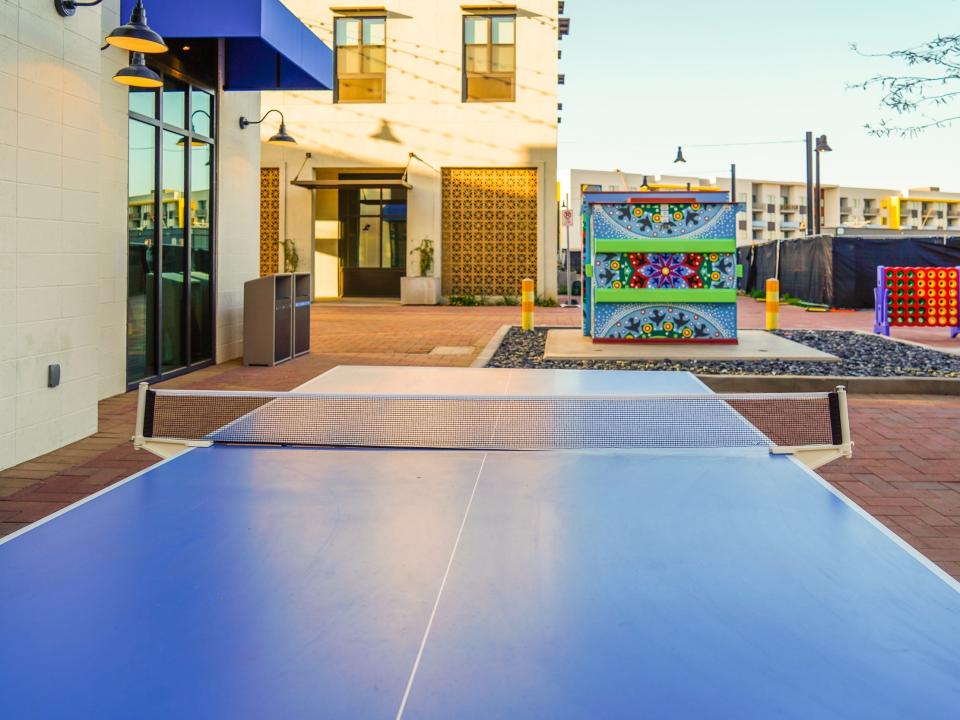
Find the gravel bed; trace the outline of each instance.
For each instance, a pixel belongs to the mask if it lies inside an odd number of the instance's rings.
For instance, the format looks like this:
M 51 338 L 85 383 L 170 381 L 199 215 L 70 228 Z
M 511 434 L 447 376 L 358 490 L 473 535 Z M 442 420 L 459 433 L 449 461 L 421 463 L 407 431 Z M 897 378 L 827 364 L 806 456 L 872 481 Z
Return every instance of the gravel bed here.
M 704 374 L 744 375 L 749 374 L 818 376 L 893 377 L 960 377 L 960 356 L 889 340 L 884 337 L 844 331 L 785 330 L 776 333 L 783 337 L 826 352 L 841 358 L 840 363 L 780 361 L 633 361 L 591 360 L 547 361 L 543 359 L 547 328 L 539 328 L 533 332 L 526 333 L 512 327 L 486 367 L 652 370 L 683 370 Z

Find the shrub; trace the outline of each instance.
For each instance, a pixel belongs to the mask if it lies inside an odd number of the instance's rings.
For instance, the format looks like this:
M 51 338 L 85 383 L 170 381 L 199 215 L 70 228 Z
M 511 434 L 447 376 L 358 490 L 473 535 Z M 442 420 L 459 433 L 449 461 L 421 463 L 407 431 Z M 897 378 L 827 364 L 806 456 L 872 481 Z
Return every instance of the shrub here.
M 455 306 L 477 306 L 481 304 L 479 298 L 473 295 L 465 294 L 461 295 L 457 294 L 453 294 L 447 297 L 448 305 Z

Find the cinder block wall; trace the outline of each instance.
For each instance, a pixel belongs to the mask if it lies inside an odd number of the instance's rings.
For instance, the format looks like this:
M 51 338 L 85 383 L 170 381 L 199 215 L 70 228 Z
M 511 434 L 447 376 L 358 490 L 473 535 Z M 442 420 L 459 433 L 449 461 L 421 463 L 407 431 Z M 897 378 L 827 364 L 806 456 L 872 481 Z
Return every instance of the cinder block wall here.
M 71 19 L 60 18 L 50 0 L 0 0 L 0 468 L 12 465 L 91 434 L 97 427 L 97 398 L 121 390 L 122 355 L 105 364 L 104 356 L 123 344 L 122 288 L 126 269 L 114 246 L 123 239 L 125 223 L 126 91 L 109 81 L 123 54 L 118 51 L 100 52 L 105 25 L 117 25 L 119 0 L 108 0 L 102 6 L 82 9 Z M 55 362 L 62 366 L 61 386 L 47 388 L 47 367 Z

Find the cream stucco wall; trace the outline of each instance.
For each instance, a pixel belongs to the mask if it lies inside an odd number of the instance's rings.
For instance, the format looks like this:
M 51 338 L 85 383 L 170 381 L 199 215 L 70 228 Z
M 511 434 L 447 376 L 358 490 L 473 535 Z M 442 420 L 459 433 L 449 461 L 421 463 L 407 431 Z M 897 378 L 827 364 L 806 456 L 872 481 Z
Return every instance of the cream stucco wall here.
M 260 143 L 256 132 L 238 129 L 238 118 L 242 116 L 255 117 L 259 113 L 260 93 L 221 93 L 218 132 L 218 201 L 216 239 L 217 246 L 216 339 L 216 362 L 223 362 L 243 355 L 243 283 L 259 276 L 259 205 Z
M 517 11 L 517 93 L 515 102 L 462 103 L 462 6 L 456 0 L 392 0 L 373 4 L 387 7 L 387 99 L 385 103 L 333 103 L 332 92 L 263 93 L 263 110 L 276 107 L 284 111 L 289 132 L 296 137 L 302 149 L 290 151 L 264 145 L 262 165 L 282 167 L 284 206 L 281 213 L 282 237 L 296 239 L 302 263 L 313 255 L 311 193 L 289 185 L 309 150 L 314 155 L 302 172 L 304 177 L 312 177 L 314 168 L 404 168 L 412 151 L 434 167 L 537 167 L 540 185 L 538 285 L 548 296 L 556 293 L 557 222 L 556 217 L 557 73 L 557 0 L 529 0 Z M 410 165 L 409 180 L 413 187 L 408 199 L 408 249 L 427 236 L 435 241 L 437 269 L 442 263 L 439 173 L 416 160 Z M 285 4 L 328 44 L 333 46 L 333 7 L 345 7 L 344 3 L 312 0 L 285 0 Z M 268 119 L 262 127 L 263 140 L 276 131 L 276 121 Z M 417 273 L 416 256 L 409 256 L 408 275 Z
M 97 399 L 118 389 L 116 371 L 107 369 L 106 355 L 122 353 L 118 287 L 125 268 L 117 256 L 117 247 L 124 247 L 126 129 L 123 114 L 126 92 L 108 83 L 122 52 L 100 53 L 104 25 L 115 26 L 119 0 L 108 0 L 65 21 L 46 0 L 0 0 L 0 469 L 89 435 L 97 429 Z M 47 367 L 55 362 L 62 367 L 61 385 L 47 388 Z
M 97 431 L 98 400 L 126 390 L 127 237 L 126 233 L 128 116 L 126 89 L 111 78 L 127 61 L 126 54 L 114 48 L 101 52 L 104 36 L 121 23 L 118 0 L 106 0 L 101 5 L 79 9 L 73 18 L 60 18 L 50 0 L 0 0 L 0 469 L 50 451 Z M 260 141 L 256 134 L 238 129 L 238 115 L 256 115 L 260 106 L 259 92 L 221 95 L 216 321 L 218 362 L 242 355 L 242 284 L 258 274 Z M 47 367 L 58 362 L 63 372 L 59 388 L 47 388 Z

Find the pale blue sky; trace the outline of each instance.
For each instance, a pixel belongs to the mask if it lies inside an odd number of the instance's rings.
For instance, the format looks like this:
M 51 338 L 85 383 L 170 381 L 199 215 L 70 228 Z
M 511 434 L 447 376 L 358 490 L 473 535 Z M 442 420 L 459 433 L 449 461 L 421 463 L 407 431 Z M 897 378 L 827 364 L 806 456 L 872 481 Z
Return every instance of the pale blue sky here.
M 736 162 L 739 177 L 801 181 L 804 173 L 803 145 L 709 148 L 693 148 L 697 144 L 802 139 L 806 130 L 827 134 L 834 152 L 824 156 L 823 182 L 899 189 L 933 185 L 960 192 L 960 122 L 947 129 L 932 129 L 915 139 L 869 137 L 863 126 L 880 118 L 879 94 L 845 89 L 846 85 L 895 66 L 885 59 L 860 57 L 849 49 L 850 42 L 875 52 L 912 46 L 941 34 L 960 34 L 960 0 L 812 0 L 772 2 L 765 0 L 650 2 L 646 0 L 567 0 L 566 14 L 572 18 L 571 34 L 561 41 L 560 71 L 566 74 L 566 85 L 559 87 L 564 108 L 560 130 L 559 176 L 566 188 L 571 168 L 605 169 L 714 177 Z M 684 145 L 687 165 L 673 165 L 677 145 Z

